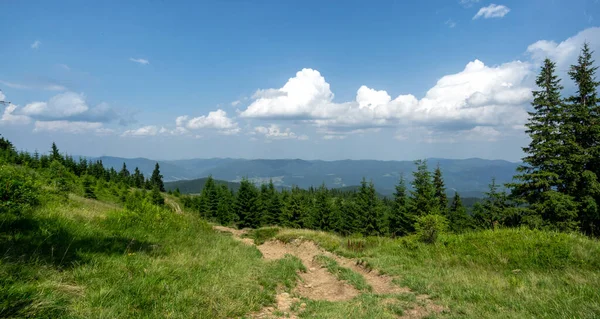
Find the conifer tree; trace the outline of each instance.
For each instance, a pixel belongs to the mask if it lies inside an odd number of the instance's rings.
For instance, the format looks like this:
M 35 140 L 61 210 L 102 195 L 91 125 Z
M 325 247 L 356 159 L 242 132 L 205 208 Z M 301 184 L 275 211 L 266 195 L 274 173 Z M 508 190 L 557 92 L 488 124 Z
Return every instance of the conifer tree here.
M 239 217 L 239 228 L 256 228 L 260 226 L 260 220 L 258 202 L 258 192 L 254 184 L 251 183 L 247 178 L 243 178 L 240 184 L 240 187 L 237 194 L 236 203 L 236 212 Z
M 144 186 L 145 179 L 143 175 L 140 171 L 138 167 L 135 167 L 134 173 L 132 177 L 133 186 L 136 188 L 143 188 Z
M 572 196 L 578 203 L 579 208 L 578 221 L 583 232 L 590 234 L 598 234 L 598 229 L 600 225 L 600 210 L 597 203 L 600 199 L 600 184 L 598 180 L 600 175 L 600 102 L 597 92 L 597 88 L 600 83 L 596 79 L 595 73 L 598 68 L 594 64 L 589 46 L 586 42 L 578 58 L 577 64 L 571 66 L 569 75 L 575 83 L 577 89 L 576 94 L 568 98 L 565 104 L 565 110 L 563 130 L 563 137 L 566 151 L 564 155 L 568 163 L 563 172 L 565 182 L 566 194 Z
M 314 217 L 314 227 L 319 230 L 330 231 L 334 230 L 336 225 L 335 226 L 334 213 L 331 204 L 330 196 L 326 187 L 324 183 L 316 190 L 315 198 Z
M 431 174 L 428 169 L 426 160 L 418 160 L 414 162 L 418 169 L 413 174 L 413 178 L 412 185 L 413 189 L 411 193 L 410 207 L 411 213 L 417 217 L 425 215 L 438 213 L 439 205 L 435 198 L 435 189 L 431 178 Z
M 354 198 L 346 198 L 341 201 L 340 206 L 341 230 L 342 234 L 349 235 L 361 232 L 362 226 L 362 220 L 359 215 L 359 208 Z
M 235 199 L 234 195 L 231 191 L 226 185 L 222 184 L 218 189 L 218 201 L 216 217 L 218 222 L 223 225 L 227 225 L 232 223 L 235 219 L 233 208 L 233 204 Z M 176 193 L 178 190 L 176 188 Z
M 150 180 L 150 184 L 153 188 L 153 186 L 157 186 L 160 191 L 163 192 L 165 191 L 163 180 L 163 176 L 160 173 L 160 168 L 158 163 L 156 163 L 152 174 Z
M 506 214 L 509 208 L 508 199 L 506 193 L 499 190 L 499 185 L 495 183 L 495 178 L 493 178 L 489 186 L 489 191 L 485 193 L 486 196 L 481 203 L 476 203 L 473 210 L 473 218 L 479 227 L 488 229 L 503 225 Z
M 89 175 L 85 175 L 83 179 L 82 180 L 82 184 L 84 192 L 84 196 L 85 198 L 96 199 L 96 196 L 93 184 L 93 180 L 92 179 Z
M 382 218 L 381 213 L 382 212 L 373 182 L 367 183 L 364 177 L 357 197 L 357 204 L 362 226 L 362 232 L 366 235 L 379 235 L 381 231 Z
M 306 215 L 306 208 L 303 202 L 302 195 L 299 188 L 296 186 L 294 186 L 290 194 L 284 211 L 283 226 L 293 228 L 300 228 L 303 226 Z
M 156 185 L 154 185 L 151 192 L 150 193 L 150 201 L 155 205 L 163 206 L 165 203 L 164 199 L 158 186 Z
M 433 180 L 433 184 L 435 189 L 435 193 L 434 195 L 438 202 L 439 211 L 443 215 L 447 215 L 448 203 L 446 192 L 446 190 L 439 163 L 438 164 L 434 172 Z
M 206 181 L 203 188 L 201 193 L 200 198 L 202 204 L 201 208 L 201 212 L 203 216 L 209 218 L 213 218 L 217 216 L 218 200 L 217 187 L 212 176 L 209 176 Z
M 279 194 L 276 189 L 271 179 L 267 187 L 266 194 L 266 208 L 263 220 L 265 225 L 275 225 L 279 224 L 282 212 L 283 205 Z
M 413 232 L 415 219 L 408 209 L 408 201 L 404 176 L 401 176 L 398 184 L 395 188 L 394 199 L 388 221 L 389 232 L 391 236 L 401 236 L 409 234 Z
M 123 182 L 127 184 L 129 184 L 130 173 L 127 168 L 125 162 L 123 162 L 123 164 L 122 168 L 119 173 L 119 178 L 121 182 Z
M 62 162 L 63 159 L 61 155 L 60 154 L 59 150 L 55 143 L 53 141 L 51 148 L 50 161 L 54 161 L 55 160 L 59 162 Z
M 462 232 L 470 228 L 470 217 L 462 203 L 461 197 L 456 191 L 448 212 L 448 218 L 449 226 L 450 230 L 457 233 Z

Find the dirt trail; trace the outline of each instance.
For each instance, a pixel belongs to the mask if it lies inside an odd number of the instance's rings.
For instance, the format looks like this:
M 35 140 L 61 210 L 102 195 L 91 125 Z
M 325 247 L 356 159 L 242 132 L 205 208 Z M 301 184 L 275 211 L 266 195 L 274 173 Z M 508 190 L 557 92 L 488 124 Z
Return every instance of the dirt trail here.
M 326 269 L 315 261 L 315 256 L 324 255 L 336 260 L 340 265 L 361 274 L 373 289 L 373 293 L 383 295 L 392 294 L 413 293 L 409 288 L 398 286 L 392 282 L 393 278 L 388 276 L 382 275 L 376 270 L 369 270 L 358 264 L 355 260 L 339 256 L 324 250 L 311 241 L 295 240 L 287 244 L 276 240 L 272 240 L 256 247 L 266 260 L 275 260 L 283 258 L 288 254 L 298 257 L 307 269 L 306 273 L 300 273 L 301 282 L 296 287 L 293 292 L 303 297 L 314 300 L 340 301 L 349 300 L 360 294 L 358 290 L 344 281 L 340 281 Z M 292 303 L 301 301 L 300 299 L 292 297 L 287 292 L 280 292 L 276 297 L 277 307 L 267 307 L 251 317 L 256 318 L 269 318 L 273 316 L 275 311 L 284 312 L 290 318 L 298 318 L 290 309 Z M 398 318 L 413 319 L 423 318 L 432 313 L 439 313 L 445 309 L 433 303 L 427 295 L 417 295 L 417 305 L 405 311 L 404 315 Z M 234 239 L 249 245 L 254 245 L 253 239 L 241 237 L 248 231 L 221 226 L 212 226 L 216 231 L 232 233 Z

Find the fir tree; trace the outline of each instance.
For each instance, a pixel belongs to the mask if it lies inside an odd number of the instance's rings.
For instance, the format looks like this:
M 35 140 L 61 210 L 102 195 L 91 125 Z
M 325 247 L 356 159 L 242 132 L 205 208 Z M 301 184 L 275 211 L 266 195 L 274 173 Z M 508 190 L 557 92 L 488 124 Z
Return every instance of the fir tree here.
M 438 202 L 438 206 L 441 214 L 443 215 L 447 215 L 448 202 L 446 192 L 446 190 L 439 163 L 438 164 L 434 172 L 433 180 L 433 184 L 435 189 L 435 193 L 434 195 Z
M 314 227 L 317 229 L 327 231 L 331 231 L 335 229 L 336 223 L 334 217 L 334 213 L 332 208 L 329 193 L 324 183 L 317 189 L 316 194 L 314 212 L 314 219 L 315 223 Z
M 412 183 L 413 189 L 411 193 L 410 207 L 411 213 L 417 217 L 429 214 L 434 214 L 438 213 L 439 205 L 435 198 L 435 189 L 432 182 L 431 175 L 429 171 L 425 160 L 418 160 L 414 162 L 418 169 L 413 174 L 413 179 Z
M 59 162 L 62 162 L 63 159 L 56 144 L 53 141 L 51 148 L 50 161 L 54 161 L 55 160 Z
M 237 195 L 236 204 L 236 211 L 239 217 L 239 228 L 255 228 L 259 227 L 261 221 L 260 220 L 258 202 L 258 192 L 253 184 L 245 177 L 241 182 Z
M 360 219 L 360 223 L 363 225 L 362 230 L 365 235 L 379 235 L 382 229 L 381 228 L 382 220 L 380 203 L 375 190 L 374 184 L 371 181 L 368 185 L 364 177 L 357 197 L 357 203 Z
M 155 205 L 163 206 L 165 203 L 164 199 L 158 186 L 156 185 L 154 185 L 151 192 L 150 193 L 150 201 Z
M 129 184 L 130 173 L 127 168 L 125 162 L 123 162 L 123 165 L 121 170 L 119 173 L 119 177 L 120 181 L 125 183 L 128 184 Z
M 201 212 L 205 217 L 209 218 L 213 218 L 217 216 L 218 200 L 217 187 L 212 176 L 209 176 L 206 181 L 202 190 L 200 197 L 202 203 Z
M 280 196 L 276 190 L 271 179 L 267 187 L 266 196 L 267 203 L 266 209 L 264 213 L 264 223 L 267 225 L 275 225 L 279 224 L 281 218 L 283 205 Z
M 408 201 L 404 176 L 401 176 L 398 184 L 395 188 L 394 199 L 388 221 L 389 233 L 393 236 L 401 236 L 409 234 L 414 231 L 414 227 L 415 217 L 409 213 L 408 206 Z
M 529 203 L 530 215 L 537 215 L 553 223 L 558 221 L 543 204 L 547 197 L 546 193 L 555 189 L 562 190 L 566 189 L 561 177 L 565 174 L 565 170 L 570 165 L 563 153 L 565 149 L 562 141 L 566 136 L 568 126 L 561 128 L 563 122 L 562 103 L 560 92 L 563 88 L 558 77 L 555 73 L 555 63 L 546 58 L 536 81 L 539 90 L 533 92 L 534 99 L 532 103 L 534 111 L 529 112 L 529 121 L 526 125 L 526 133 L 531 137 L 531 143 L 522 150 L 527 154 L 523 159 L 523 164 L 518 167 L 519 174 L 515 176 L 516 183 L 511 184 L 513 196 Z M 576 210 L 574 216 L 564 216 L 568 219 L 576 219 Z
M 85 175 L 83 179 L 82 180 L 82 184 L 84 192 L 84 196 L 85 198 L 96 199 L 96 197 L 92 179 L 89 175 Z
M 488 229 L 491 228 L 495 228 L 504 224 L 504 219 L 509 208 L 508 199 L 506 193 L 499 191 L 499 186 L 495 181 L 494 177 L 489 187 L 489 191 L 485 193 L 486 196 L 481 203 L 476 203 L 473 210 L 473 218 L 479 227 Z
M 600 199 L 600 185 L 598 181 L 600 174 L 600 101 L 597 94 L 597 88 L 600 82 L 596 81 L 595 73 L 597 69 L 592 58 L 592 52 L 586 42 L 576 64 L 571 66 L 569 75 L 576 85 L 577 90 L 575 95 L 568 98 L 565 107 L 564 141 L 566 151 L 564 155 L 568 164 L 563 171 L 566 189 L 566 194 L 572 196 L 578 203 L 579 208 L 578 221 L 583 232 L 590 234 L 597 234 L 600 223 L 600 211 L 597 204 Z
M 470 228 L 470 217 L 462 203 L 461 197 L 456 191 L 448 212 L 448 217 L 449 227 L 451 231 L 456 232 L 462 232 Z
M 283 217 L 282 226 L 286 227 L 295 228 L 302 228 L 306 214 L 306 208 L 303 202 L 302 195 L 298 187 L 294 186 L 288 199 L 284 212 Z
M 233 211 L 233 205 L 235 198 L 234 194 L 231 191 L 225 184 L 219 186 L 217 191 L 219 200 L 218 201 L 216 216 L 218 222 L 223 225 L 228 225 L 235 221 L 235 215 Z M 176 188 L 176 193 L 178 190 Z
M 132 177 L 132 182 L 134 187 L 137 188 L 143 188 L 145 179 L 143 175 L 140 171 L 138 167 L 135 167 L 134 173 Z
M 160 173 L 160 168 L 158 163 L 156 163 L 152 174 L 150 180 L 150 184 L 153 188 L 153 186 L 157 186 L 160 191 L 163 192 L 165 191 L 164 186 L 163 180 L 163 176 Z

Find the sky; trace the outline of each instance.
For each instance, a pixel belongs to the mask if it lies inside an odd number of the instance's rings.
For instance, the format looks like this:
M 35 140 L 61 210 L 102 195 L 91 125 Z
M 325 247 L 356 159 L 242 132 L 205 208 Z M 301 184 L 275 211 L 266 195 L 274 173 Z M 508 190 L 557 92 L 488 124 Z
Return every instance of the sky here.
M 137 157 L 159 159 L 210 158 L 214 157 L 263 158 L 415 160 L 419 158 L 480 158 L 519 161 L 529 140 L 524 131 L 539 65 L 547 57 L 555 61 L 567 95 L 575 91 L 566 71 L 575 63 L 582 44 L 588 41 L 600 65 L 600 0 L 531 0 L 317 1 L 155 1 L 5 1 L 0 2 L 0 13 L 7 18 L 0 20 L 0 100 L 11 102 L 0 106 L 0 132 L 21 150 L 47 152 L 54 140 L 62 151 L 75 155 Z

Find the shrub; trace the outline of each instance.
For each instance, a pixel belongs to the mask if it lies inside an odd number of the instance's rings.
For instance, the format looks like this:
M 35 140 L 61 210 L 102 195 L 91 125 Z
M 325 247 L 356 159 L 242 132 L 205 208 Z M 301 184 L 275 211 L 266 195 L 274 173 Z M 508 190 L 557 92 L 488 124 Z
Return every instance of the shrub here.
M 429 243 L 435 243 L 437 240 L 439 234 L 443 233 L 447 230 L 448 226 L 448 222 L 446 218 L 440 215 L 434 214 L 429 214 L 424 216 L 418 217 L 415 226 L 417 236 L 422 242 Z
M 19 170 L 9 166 L 0 167 L 0 213 L 3 219 L 12 216 L 16 217 L 20 216 L 29 209 L 39 204 L 39 198 L 40 190 L 34 183 L 32 177 Z

